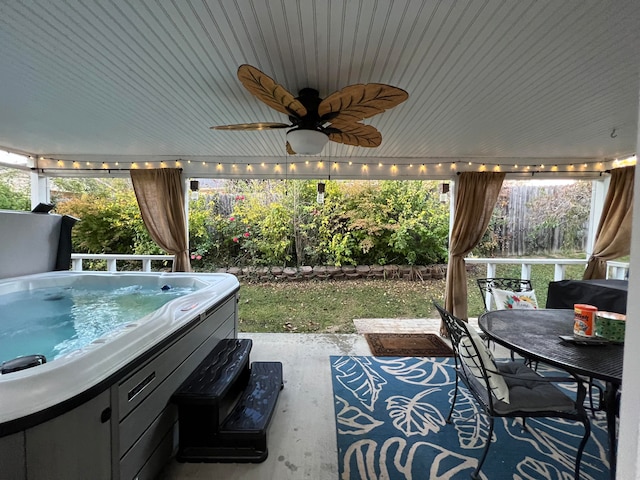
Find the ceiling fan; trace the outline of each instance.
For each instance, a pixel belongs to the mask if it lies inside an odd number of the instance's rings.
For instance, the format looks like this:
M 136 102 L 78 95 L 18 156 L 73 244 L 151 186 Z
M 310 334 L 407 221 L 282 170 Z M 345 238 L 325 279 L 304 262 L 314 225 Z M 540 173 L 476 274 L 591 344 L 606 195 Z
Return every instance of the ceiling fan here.
M 402 89 L 384 84 L 356 84 L 345 87 L 323 99 L 319 97 L 319 92 L 311 88 L 303 88 L 296 97 L 260 70 L 250 65 L 244 64 L 238 68 L 238 78 L 247 90 L 267 105 L 288 116 L 290 123 L 257 122 L 210 127 L 217 130 L 254 130 L 287 129 L 287 153 L 292 154 L 318 154 L 329 140 L 343 144 L 366 147 L 378 147 L 382 140 L 381 133 L 373 126 L 360 123 L 363 119 L 371 117 L 399 104 L 408 98 L 408 93 Z

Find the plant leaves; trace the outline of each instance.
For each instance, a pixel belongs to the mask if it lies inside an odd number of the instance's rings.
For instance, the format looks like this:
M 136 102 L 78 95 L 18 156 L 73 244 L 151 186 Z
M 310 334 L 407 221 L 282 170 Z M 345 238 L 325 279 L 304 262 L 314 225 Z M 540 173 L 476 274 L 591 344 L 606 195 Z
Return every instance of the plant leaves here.
M 338 358 L 334 363 L 334 367 L 338 373 L 335 378 L 360 401 L 368 410 L 373 411 L 376 402 L 383 385 L 388 382 L 370 366 L 371 362 L 368 357 L 354 357 L 344 356 Z
M 455 478 L 466 478 L 477 464 L 477 459 L 452 452 L 437 444 L 426 442 L 415 442 L 407 449 L 407 441 L 400 437 L 392 437 L 387 439 L 380 445 L 375 440 L 367 439 L 360 440 L 350 445 L 344 454 L 344 469 L 341 480 L 359 479 L 364 480 L 387 480 L 391 478 L 442 480 L 449 480 Z M 414 458 L 425 454 L 433 458 L 428 471 L 417 472 L 413 470 Z M 481 478 L 487 478 L 481 473 Z M 468 471 L 467 475 L 461 474 Z
M 385 372 L 393 375 L 397 379 L 408 384 L 427 385 L 432 387 L 437 386 L 453 385 L 455 378 L 448 359 L 440 360 L 432 358 L 408 357 L 390 359 L 386 361 L 383 357 L 377 360 L 382 365 L 381 369 Z
M 459 445 L 463 448 L 470 449 L 477 449 L 485 447 L 485 441 L 493 441 L 493 438 L 488 440 L 489 424 L 488 418 L 483 414 L 474 398 L 466 389 L 459 389 L 455 408 L 452 415 L 452 419 L 456 430 L 458 434 Z M 450 395 L 453 396 L 453 390 Z
M 387 399 L 387 408 L 389 415 L 393 420 L 393 425 L 407 436 L 419 435 L 426 436 L 431 432 L 436 433 L 446 424 L 445 420 L 439 410 L 429 403 L 419 401 L 434 392 L 440 391 L 439 387 L 425 390 L 412 398 L 401 396 L 392 396 Z
M 542 478 L 550 480 L 570 480 L 574 477 L 568 472 L 564 472 L 564 474 L 558 470 L 558 468 L 548 463 L 537 460 L 530 457 L 527 457 L 517 465 L 517 471 L 514 475 L 514 480 L 533 480 Z
M 347 434 L 360 435 L 366 434 L 378 426 L 385 423 L 376 419 L 356 407 L 349 405 L 347 401 L 338 396 L 335 396 L 336 410 L 336 421 L 338 425 L 338 429 L 339 433 Z

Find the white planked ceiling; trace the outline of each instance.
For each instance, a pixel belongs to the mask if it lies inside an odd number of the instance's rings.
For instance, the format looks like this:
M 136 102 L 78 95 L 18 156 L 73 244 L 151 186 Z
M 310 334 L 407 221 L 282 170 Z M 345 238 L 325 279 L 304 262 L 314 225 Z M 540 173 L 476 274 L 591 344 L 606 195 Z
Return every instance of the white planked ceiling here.
M 296 95 L 302 87 L 316 88 L 322 97 L 353 83 L 386 83 L 406 89 L 410 97 L 404 104 L 364 121 L 382 132 L 382 145 L 372 149 L 329 143 L 319 158 L 335 164 L 334 178 L 358 176 L 363 163 L 393 165 L 408 172 L 409 165 L 426 164 L 435 178 L 438 162 L 457 162 L 456 169 L 472 164 L 569 165 L 578 162 L 606 162 L 635 153 L 637 137 L 640 3 L 636 0 L 441 0 L 0 0 L 0 148 L 42 156 L 41 168 L 69 167 L 72 161 L 126 165 L 130 162 L 179 161 L 195 175 L 244 176 L 272 176 L 274 164 L 301 161 L 285 154 L 285 130 L 259 131 L 212 131 L 209 126 L 261 121 L 286 122 L 285 116 L 261 103 L 244 89 L 236 77 L 237 66 L 246 63 L 256 66 Z M 317 177 L 322 172 L 301 168 L 286 174 Z M 239 166 L 257 165 L 250 170 Z

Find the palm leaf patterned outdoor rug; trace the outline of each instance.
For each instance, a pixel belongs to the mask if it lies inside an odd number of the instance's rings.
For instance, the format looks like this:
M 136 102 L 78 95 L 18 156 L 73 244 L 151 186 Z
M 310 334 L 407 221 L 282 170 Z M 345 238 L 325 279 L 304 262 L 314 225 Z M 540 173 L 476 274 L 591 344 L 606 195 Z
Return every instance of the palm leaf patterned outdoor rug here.
M 331 365 L 337 432 L 340 480 L 436 480 L 467 479 L 476 466 L 487 438 L 488 421 L 465 388 L 459 393 L 452 424 L 446 423 L 455 384 L 453 358 L 331 356 Z M 489 480 L 567 480 L 573 478 L 576 449 L 583 434 L 583 424 L 563 419 L 532 419 L 527 419 L 528 430 L 522 431 L 520 419 L 496 419 L 493 442 L 481 473 L 482 478 Z M 608 478 L 608 438 L 604 413 L 599 413 L 592 421 L 592 432 L 581 463 L 581 479 L 596 480 Z M 538 369 L 543 373 L 554 371 L 542 366 Z

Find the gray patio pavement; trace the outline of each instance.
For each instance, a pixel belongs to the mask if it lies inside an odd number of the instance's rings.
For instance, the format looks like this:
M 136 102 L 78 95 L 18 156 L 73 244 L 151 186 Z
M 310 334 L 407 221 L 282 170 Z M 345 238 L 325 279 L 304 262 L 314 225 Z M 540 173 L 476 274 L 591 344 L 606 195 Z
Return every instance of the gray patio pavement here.
M 302 479 L 325 480 L 338 478 L 336 437 L 329 357 L 333 355 L 371 355 L 363 332 L 412 332 L 437 333 L 440 320 L 418 319 L 361 319 L 354 322 L 360 334 L 322 334 L 262 333 L 240 334 L 241 338 L 253 339 L 251 361 L 279 361 L 283 362 L 284 384 L 268 434 L 269 455 L 265 462 L 257 464 L 193 463 L 178 463 L 173 459 L 160 476 L 160 480 L 208 480 L 217 479 L 252 480 L 298 480 Z

